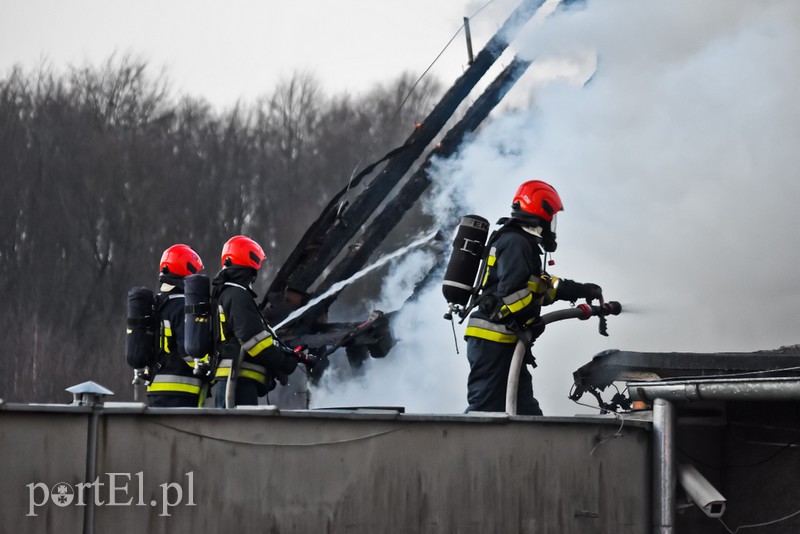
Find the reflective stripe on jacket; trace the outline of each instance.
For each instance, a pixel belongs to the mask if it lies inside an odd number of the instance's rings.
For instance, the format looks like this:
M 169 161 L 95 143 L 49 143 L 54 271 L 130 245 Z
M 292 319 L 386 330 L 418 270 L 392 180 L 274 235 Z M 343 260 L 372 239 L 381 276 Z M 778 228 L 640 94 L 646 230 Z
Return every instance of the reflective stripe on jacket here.
M 274 344 L 273 337 L 265 330 L 263 330 L 242 344 L 242 348 L 251 356 L 254 357 L 261 353 L 264 350 Z
M 485 339 L 499 343 L 516 343 L 517 339 L 517 335 L 502 324 L 492 322 L 487 320 L 470 317 L 468 321 L 465 333 L 465 337 L 473 337 Z
M 199 378 L 173 374 L 158 373 L 155 377 L 147 389 L 148 393 L 152 392 L 167 393 L 185 393 L 197 395 L 200 391 L 203 382 Z
M 249 378 L 264 384 L 266 383 L 266 379 L 267 369 L 263 366 L 246 361 L 241 361 L 239 368 L 239 376 L 245 378 Z M 226 378 L 230 376 L 233 360 L 225 358 L 220 361 L 215 374 L 216 378 Z

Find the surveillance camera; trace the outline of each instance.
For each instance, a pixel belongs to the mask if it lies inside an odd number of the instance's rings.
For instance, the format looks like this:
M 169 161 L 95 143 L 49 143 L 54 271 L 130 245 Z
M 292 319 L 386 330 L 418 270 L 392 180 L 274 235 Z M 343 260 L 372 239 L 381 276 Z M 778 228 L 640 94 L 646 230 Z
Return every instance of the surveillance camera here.
M 692 502 L 693 502 L 703 511 L 706 516 L 713 518 L 719 518 L 724 514 L 726 505 L 726 500 L 707 479 L 706 480 L 692 464 L 679 464 L 678 469 L 678 478 L 681 485 Z

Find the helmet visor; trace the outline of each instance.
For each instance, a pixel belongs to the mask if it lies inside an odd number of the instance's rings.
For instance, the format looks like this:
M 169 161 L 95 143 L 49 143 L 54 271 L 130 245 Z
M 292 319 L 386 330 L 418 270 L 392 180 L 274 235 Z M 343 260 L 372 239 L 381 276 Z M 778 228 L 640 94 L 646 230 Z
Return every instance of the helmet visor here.
M 557 219 L 558 213 L 554 213 L 556 214 L 553 214 L 552 219 L 550 222 L 550 230 L 552 233 L 556 233 L 557 221 Z

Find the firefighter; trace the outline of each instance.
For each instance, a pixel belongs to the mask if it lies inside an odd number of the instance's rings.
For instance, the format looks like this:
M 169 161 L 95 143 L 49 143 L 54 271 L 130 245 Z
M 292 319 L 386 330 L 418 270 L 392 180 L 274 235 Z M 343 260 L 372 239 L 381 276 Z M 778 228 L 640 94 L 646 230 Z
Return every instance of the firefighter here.
M 297 365 L 297 360 L 285 354 L 276 344 L 259 310 L 252 285 L 266 258 L 260 245 L 247 236 L 239 235 L 229 239 L 223 247 L 221 257 L 222 269 L 212 281 L 212 297 L 218 304 L 217 318 L 218 330 L 216 344 L 219 362 L 215 375 L 215 407 L 225 408 L 225 392 L 233 363 L 242 353 L 236 386 L 235 405 L 258 405 L 258 397 L 263 397 L 276 386 L 276 379 L 285 385 Z
M 157 361 L 154 370 L 154 376 L 147 389 L 148 406 L 153 407 L 198 407 L 202 381 L 193 374 L 194 360 L 185 353 L 184 344 L 184 277 L 198 273 L 203 269 L 203 264 L 198 254 L 186 244 L 176 244 L 166 249 L 162 255 L 159 268 L 159 292 L 156 298 L 157 317 L 160 331 Z
M 584 284 L 550 276 L 543 268 L 542 254 L 555 251 L 556 245 L 555 223 L 557 213 L 563 210 L 562 202 L 554 187 L 542 181 L 535 180 L 522 183 L 513 199 L 511 217 L 498 220 L 501 227 L 492 236 L 487 244 L 489 250 L 481 280 L 476 309 L 470 316 L 465 333 L 470 371 L 468 379 L 468 411 L 504 411 L 509 368 L 517 341 L 522 340 L 527 346 L 525 362 L 535 367 L 535 363 L 529 347 L 544 330 L 540 315 L 542 306 L 551 304 L 556 300 L 575 301 L 580 298 L 603 298 L 600 286 L 590 283 Z M 543 415 L 538 402 L 534 396 L 530 372 L 523 364 L 519 378 L 517 407 L 519 415 Z

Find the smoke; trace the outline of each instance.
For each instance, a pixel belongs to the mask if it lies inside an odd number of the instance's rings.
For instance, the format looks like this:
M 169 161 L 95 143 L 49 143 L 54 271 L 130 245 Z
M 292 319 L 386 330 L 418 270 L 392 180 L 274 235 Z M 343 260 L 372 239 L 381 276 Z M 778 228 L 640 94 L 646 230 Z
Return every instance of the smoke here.
M 387 311 L 402 309 L 401 315 L 393 321 L 393 331 L 397 344 L 386 358 L 366 360 L 363 375 L 354 375 L 340 366 L 331 373 L 326 372 L 319 387 L 311 392 L 312 407 L 339 406 L 402 406 L 409 412 L 463 413 L 467 370 L 464 366 L 464 341 L 459 339 L 460 355 L 455 353 L 455 343 L 451 328 L 441 317 L 446 310 L 439 285 L 432 284 L 414 300 L 406 302 L 414 290 L 414 286 L 435 264 L 438 258 L 429 251 L 415 251 L 406 256 L 392 268 L 383 283 L 384 291 L 379 300 L 371 308 Z
M 551 274 L 601 284 L 607 299 L 629 303 L 635 312 L 609 318 L 609 338 L 598 335 L 596 321 L 565 321 L 551 325 L 533 348 L 539 365 L 533 374 L 536 394 L 548 416 L 587 411 L 567 401 L 572 372 L 600 351 L 611 348 L 645 351 L 752 351 L 799 343 L 798 320 L 793 308 L 800 289 L 794 269 L 800 247 L 797 170 L 800 166 L 800 108 L 794 100 L 800 92 L 800 71 L 794 67 L 800 48 L 800 4 L 792 0 L 758 2 L 673 0 L 590 2 L 582 9 L 555 12 L 541 25 L 531 28 L 514 43 L 518 54 L 537 61 L 507 100 L 515 106 L 497 114 L 456 157 L 438 164 L 435 192 L 428 205 L 435 215 L 455 208 L 494 220 L 507 215 L 514 190 L 526 179 L 543 179 L 557 187 L 567 209 L 558 218 L 558 248 Z M 401 342 L 384 362 L 371 361 L 361 399 L 406 406 L 408 411 L 453 412 L 466 407 L 466 354 L 455 355 L 451 327 L 442 318 L 444 300 L 436 286 L 394 323 Z M 584 86 L 587 62 L 598 70 Z

